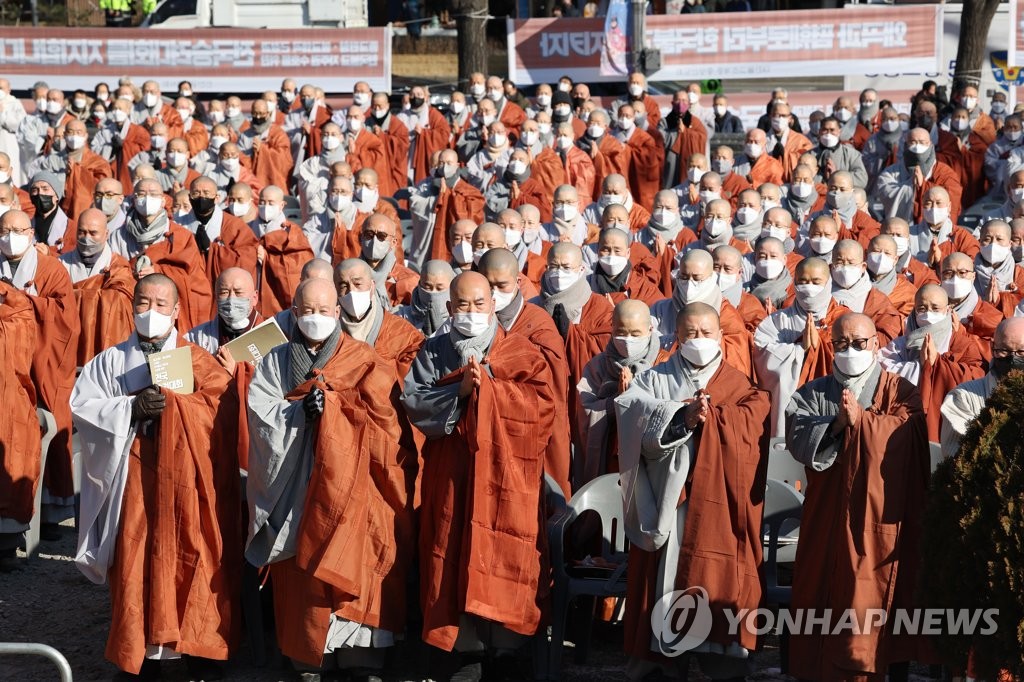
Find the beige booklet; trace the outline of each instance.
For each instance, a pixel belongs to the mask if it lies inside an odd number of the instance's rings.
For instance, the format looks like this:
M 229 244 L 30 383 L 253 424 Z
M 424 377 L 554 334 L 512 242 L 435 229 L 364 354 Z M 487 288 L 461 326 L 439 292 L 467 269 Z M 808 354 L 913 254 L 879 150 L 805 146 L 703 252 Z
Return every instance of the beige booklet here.
M 169 389 L 181 394 L 190 394 L 194 392 L 194 379 L 190 346 L 183 346 L 171 350 L 153 354 L 148 356 L 151 378 L 155 385 Z
M 248 361 L 258 362 L 275 347 L 288 341 L 274 318 L 270 318 L 239 337 L 225 344 L 225 348 L 229 351 L 236 362 Z

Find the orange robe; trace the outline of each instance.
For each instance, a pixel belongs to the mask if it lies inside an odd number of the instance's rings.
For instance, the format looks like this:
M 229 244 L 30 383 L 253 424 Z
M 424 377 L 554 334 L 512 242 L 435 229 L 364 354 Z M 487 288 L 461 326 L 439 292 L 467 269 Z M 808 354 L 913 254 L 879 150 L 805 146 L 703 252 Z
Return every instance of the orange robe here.
M 687 181 L 687 165 L 686 161 L 692 154 L 706 154 L 709 135 L 706 126 L 695 116 L 691 116 L 691 122 L 689 127 L 679 131 L 671 150 L 677 155 L 678 175 L 676 179 L 677 184 Z
M 266 252 L 266 256 L 259 270 L 257 311 L 262 315 L 268 318 L 291 306 L 293 295 L 300 281 L 302 266 L 314 257 L 307 238 L 300 227 L 286 220 L 281 229 L 270 231 L 259 240 Z
M 533 205 L 539 210 L 541 222 L 552 222 L 552 194 L 536 178 L 530 177 L 520 185 L 518 195 L 510 199 L 509 208 L 516 209 L 524 205 Z
M 451 262 L 452 258 L 447 242 L 447 236 L 448 228 L 458 220 L 464 218 L 473 220 L 479 224 L 484 223 L 484 211 L 485 201 L 480 191 L 467 182 L 460 180 L 452 187 L 444 191 L 438 196 L 434 207 L 435 219 L 430 252 L 430 259 L 439 259 Z
M 887 295 L 893 306 L 900 315 L 904 319 L 914 311 L 914 300 L 918 289 L 912 284 L 902 274 L 897 274 L 895 284 L 892 291 Z
M 160 111 L 154 116 L 148 118 L 146 124 L 150 126 L 158 121 L 163 122 L 167 129 L 167 139 L 170 140 L 178 137 L 182 137 L 183 131 L 183 122 L 175 107 L 167 103 L 162 103 Z
M 390 301 L 393 306 L 410 304 L 411 296 L 413 291 L 419 283 L 419 274 L 407 267 L 397 260 L 388 277 L 386 287 Z
M 184 122 L 182 136 L 186 141 L 189 149 L 189 156 L 193 157 L 209 147 L 209 133 L 203 124 L 193 119 L 188 129 L 184 131 Z
M 601 184 L 606 175 L 619 174 L 628 179 L 631 160 L 629 148 L 625 146 L 613 136 L 606 133 L 602 137 L 598 146 L 596 155 L 592 156 L 592 162 L 594 169 L 594 185 L 590 193 L 594 201 L 598 200 L 602 192 Z
M 923 205 L 924 199 L 930 189 L 934 187 L 942 187 L 947 190 L 950 198 L 950 216 L 955 218 L 961 214 L 962 201 L 961 201 L 963 190 L 959 180 L 959 174 L 948 165 L 936 159 L 930 178 L 925 181 L 922 186 L 915 194 L 914 209 L 914 221 L 921 222 L 923 218 Z
M 436 151 L 442 150 L 448 147 L 450 132 L 450 128 L 446 119 L 435 107 L 429 107 L 428 114 L 428 125 L 418 133 L 415 140 L 411 164 L 413 171 L 413 184 L 418 183 L 431 174 L 430 157 Z M 409 183 L 403 183 L 403 187 Z
M 766 183 L 770 183 L 782 186 L 783 168 L 781 163 L 764 152 L 751 166 L 750 172 L 745 178 L 751 185 L 755 189 Z
M 721 198 L 728 200 L 730 203 L 734 212 L 738 202 L 738 198 L 741 193 L 748 189 L 752 189 L 751 184 L 742 176 L 730 171 L 722 180 Z
M 393 114 L 388 117 L 388 129 L 382 129 L 377 133 L 383 144 L 390 177 L 390 186 L 396 190 L 408 186 L 409 152 L 409 132 L 407 127 Z
M 6 283 L 0 281 L 0 293 L 4 298 L 4 304 L 0 306 L 0 377 L 5 405 L 4 418 L 0 420 L 0 439 L 4 444 L 4 455 L 0 460 L 0 517 L 11 519 L 28 525 L 34 514 L 34 499 L 40 476 L 40 456 L 41 438 L 36 415 L 37 391 L 31 375 L 32 355 L 25 350 L 35 348 L 37 341 L 37 327 L 30 302 L 26 296 Z
M 213 240 L 205 257 L 206 272 L 212 288 L 216 285 L 216 281 L 224 270 L 234 267 L 243 269 L 250 273 L 256 282 L 257 264 L 257 251 L 259 243 L 250 227 L 238 217 L 224 211 L 219 238 Z M 216 300 L 213 300 L 210 312 L 211 317 L 216 315 Z
M 148 131 L 142 126 L 129 122 L 124 139 L 119 150 L 115 153 L 114 158 L 111 162 L 111 169 L 114 177 L 121 182 L 125 195 L 130 194 L 133 188 L 131 171 L 128 164 L 138 153 L 151 150 L 151 137 Z
M 800 157 L 805 153 L 811 150 L 813 146 L 808 138 L 801 134 L 793 130 L 789 130 L 786 136 L 786 141 L 780 154 L 775 157 L 781 163 L 782 169 L 782 181 L 788 183 L 792 178 L 792 174 L 799 162 Z
M 98 353 L 127 339 L 134 329 L 134 315 L 133 300 L 135 280 L 127 260 L 119 254 L 111 253 L 111 264 L 102 272 L 72 284 L 77 305 L 81 331 L 78 342 L 77 357 L 77 366 L 82 367 Z
M 895 338 L 901 335 L 903 330 L 903 318 L 886 295 L 876 289 L 872 288 L 868 294 L 863 307 L 863 313 L 872 319 L 875 325 L 880 347 L 884 347 Z
M 397 187 L 393 186 L 393 179 L 387 159 L 385 146 L 379 138 L 364 128 L 358 134 L 353 140 L 352 136 L 347 137 L 349 148 L 346 160 L 351 167 L 353 174 L 365 168 L 375 170 L 378 176 L 378 190 L 380 196 L 392 196 L 398 188 L 405 188 L 409 185 L 407 181 Z
M 572 185 L 577 191 L 579 199 L 579 209 L 582 213 L 592 196 L 594 185 L 599 186 L 593 161 L 587 153 L 575 146 L 571 146 L 567 151 L 563 162 L 559 154 L 559 161 L 562 170 L 561 183 Z
M 65 193 L 60 205 L 70 220 L 77 220 L 78 215 L 85 210 L 93 206 L 95 186 L 100 180 L 111 176 L 111 169 L 109 163 L 87 148 L 82 150 L 82 158 L 79 163 L 68 158 L 68 167 L 66 172 Z
M 984 376 L 985 370 L 983 365 L 985 358 L 979 346 L 978 340 L 960 326 L 953 331 L 947 351 L 939 355 L 935 363 L 921 363 L 918 385 L 927 420 L 929 442 L 940 442 L 941 418 L 941 406 L 945 396 L 959 384 Z
M 506 100 L 503 105 L 501 110 L 498 115 L 498 119 L 505 127 L 509 138 L 514 142 L 519 139 L 521 127 L 527 118 L 525 111 L 516 103 Z
M 533 636 L 541 622 L 540 596 L 549 590 L 542 569 L 546 562 L 540 513 L 546 442 L 536 435 L 551 433 L 554 405 L 551 371 L 542 353 L 523 336 L 507 334 L 499 326 L 488 354 L 488 370 L 467 400 L 452 434 L 427 440 L 423 455 L 422 500 L 419 546 L 423 624 L 422 639 L 428 644 L 450 652 L 458 635 L 460 614 L 467 613 L 495 622 L 516 633 Z M 427 390 L 462 379 L 462 368 L 446 377 L 435 377 Z M 419 418 L 410 411 L 414 425 Z
M 630 149 L 630 157 L 631 161 L 627 178 L 634 200 L 644 207 L 652 207 L 654 203 L 654 197 L 661 188 L 661 178 L 665 160 L 665 153 L 664 148 L 656 143 L 652 136 L 642 130 L 635 128 L 625 144 Z
M 548 197 L 552 197 L 555 189 L 562 184 L 566 184 L 566 173 L 563 169 L 560 156 L 548 147 L 543 147 L 539 154 L 533 157 L 530 166 L 531 178 L 535 179 L 543 188 Z
M 252 151 L 251 162 L 251 171 L 258 181 L 261 187 L 273 185 L 286 190 L 292 173 L 293 163 L 289 138 L 283 130 L 278 125 L 272 125 L 268 128 L 266 138 L 261 140 L 260 149 Z
M 213 307 L 213 294 L 210 282 L 206 275 L 205 263 L 192 234 L 189 230 L 173 222 L 169 222 L 169 228 L 163 240 L 146 247 L 142 254 L 149 258 L 155 271 L 170 277 L 176 284 L 180 298 L 180 312 L 177 325 L 179 330 L 183 333 L 208 320 L 210 311 Z M 133 272 L 140 256 L 136 256 L 131 262 Z
M 977 339 L 979 347 L 987 362 L 991 359 L 991 342 L 998 325 L 1004 318 L 1000 310 L 980 298 L 971 316 L 961 322 L 965 330 Z
M 304 146 L 305 154 L 305 158 L 312 158 L 321 154 L 322 148 L 322 129 L 329 121 L 330 123 L 333 113 L 329 105 L 319 106 L 315 107 L 315 116 L 312 120 L 308 120 L 310 128 L 309 134 L 305 135 Z
M 231 378 L 205 350 L 179 339 L 178 346 L 191 348 L 195 392 L 186 396 L 162 388 L 167 404 L 156 424 L 153 437 L 138 435 L 131 448 L 115 552 L 109 575 L 112 618 L 105 655 L 121 669 L 137 674 L 143 662 L 147 645 L 169 645 L 178 653 L 225 661 L 240 642 L 240 576 L 244 538 L 238 512 L 241 502 L 234 422 L 238 413 L 217 409 Z

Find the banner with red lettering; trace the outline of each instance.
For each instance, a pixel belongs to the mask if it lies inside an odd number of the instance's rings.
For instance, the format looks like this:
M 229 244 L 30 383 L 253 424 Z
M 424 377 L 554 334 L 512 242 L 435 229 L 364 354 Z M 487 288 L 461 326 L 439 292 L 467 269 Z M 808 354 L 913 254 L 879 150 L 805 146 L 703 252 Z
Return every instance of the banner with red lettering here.
M 654 81 L 866 74 L 899 67 L 902 72 L 936 71 L 942 59 L 940 5 L 859 6 L 840 9 L 674 15 L 654 15 L 646 17 L 645 46 L 661 50 L 661 69 L 647 76 Z M 601 58 L 606 42 L 603 19 L 554 18 L 550 19 L 508 20 L 509 78 L 518 84 L 554 83 L 562 74 L 584 82 L 623 80 L 621 76 L 602 75 Z
M 157 80 L 163 91 L 176 92 L 178 81 L 190 80 L 198 92 L 258 92 L 278 89 L 283 78 L 290 77 L 316 84 L 328 92 L 352 92 L 355 81 L 367 81 L 373 90 L 391 91 L 391 40 L 389 27 L 331 29 L 255 30 L 227 29 L 167 30 L 159 29 L 22 28 L 0 27 L 0 71 L 16 89 L 28 88 L 40 79 L 57 88 L 90 90 L 98 80 L 115 83 L 119 77 L 130 76 L 138 84 L 147 79 Z

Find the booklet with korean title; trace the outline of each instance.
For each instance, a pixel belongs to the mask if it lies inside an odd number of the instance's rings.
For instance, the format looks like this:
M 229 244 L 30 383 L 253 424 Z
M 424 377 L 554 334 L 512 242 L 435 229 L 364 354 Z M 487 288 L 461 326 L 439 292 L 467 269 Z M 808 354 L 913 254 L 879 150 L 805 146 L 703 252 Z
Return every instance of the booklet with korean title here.
M 183 394 L 190 394 L 194 392 L 194 379 L 191 354 L 191 347 L 183 346 L 171 350 L 149 355 L 148 360 L 152 382 L 156 385 Z
M 257 362 L 270 352 L 273 348 L 286 342 L 287 339 L 274 318 L 270 318 L 239 337 L 229 342 L 225 346 L 236 362 L 248 361 Z

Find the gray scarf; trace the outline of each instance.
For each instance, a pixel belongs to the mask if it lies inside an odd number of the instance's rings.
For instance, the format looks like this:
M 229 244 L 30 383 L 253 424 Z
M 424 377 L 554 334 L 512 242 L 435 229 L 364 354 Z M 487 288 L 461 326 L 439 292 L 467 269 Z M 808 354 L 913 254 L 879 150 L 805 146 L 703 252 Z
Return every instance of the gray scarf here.
M 873 402 L 873 398 L 881 376 L 881 367 L 876 360 L 869 369 L 857 376 L 845 375 L 833 364 L 833 376 L 840 385 L 854 393 L 862 409 L 869 409 Z
M 334 355 L 340 338 L 341 330 L 340 325 L 336 325 L 334 330 L 314 355 L 307 346 L 306 341 L 297 328 L 289 344 L 289 369 L 287 390 L 289 392 L 312 377 L 313 370 L 322 369 Z
M 497 331 L 497 319 L 492 317 L 488 327 L 483 333 L 475 337 L 468 337 L 463 335 L 453 326 L 449 333 L 449 338 L 455 350 L 458 354 L 464 366 L 469 362 L 470 358 L 476 358 L 479 362 L 485 357 L 493 341 Z
M 257 132 L 261 136 L 269 129 L 272 123 L 272 119 L 268 119 L 263 122 L 258 124 L 253 121 L 250 122 L 250 127 Z
M 495 315 L 499 323 L 505 331 L 508 331 L 512 326 L 524 307 L 524 303 L 521 290 L 517 290 L 516 295 L 508 305 L 502 311 L 496 311 Z
M 834 285 L 832 292 L 832 298 L 838 303 L 845 306 L 855 312 L 862 312 L 865 300 L 872 287 L 870 279 L 865 272 L 851 287 L 844 289 Z
M 763 211 L 754 222 L 744 225 L 736 225 L 731 227 L 732 234 L 728 236 L 750 243 L 756 241 L 760 235 L 762 229 Z M 725 232 L 716 240 L 716 244 L 729 244 L 728 238 L 724 242 L 720 241 L 725 235 Z
M 976 288 L 972 287 L 968 292 L 967 296 L 959 304 L 954 304 L 953 309 L 961 322 L 972 316 L 979 302 L 979 295 Z
M 912 181 L 912 177 L 910 173 L 909 168 L 914 165 L 914 161 L 917 161 L 925 178 L 929 177 L 936 161 L 934 145 L 930 145 L 927 151 L 922 154 L 915 154 L 905 147 L 903 151 L 904 167 L 901 171 L 901 181 Z
M 931 335 L 933 341 L 938 352 L 942 353 L 948 350 L 952 335 L 952 318 L 948 315 L 938 322 L 922 327 L 918 326 L 916 313 L 911 313 L 907 319 L 907 330 L 904 336 L 907 356 L 908 361 L 918 359 L 926 335 Z
M 387 281 L 396 263 L 396 257 L 393 249 L 389 249 L 388 253 L 384 257 L 375 268 L 371 268 L 371 276 L 374 281 L 378 295 L 383 301 L 387 301 L 390 307 L 390 300 L 387 293 Z
M 777 278 L 769 280 L 763 279 L 756 273 L 748 283 L 747 288 L 748 292 L 764 304 L 767 300 L 771 300 L 776 309 L 781 309 L 784 305 L 787 298 L 789 286 L 792 281 L 792 277 L 788 268 L 783 268 L 781 273 Z
M 891 294 L 895 287 L 897 280 L 897 266 L 894 266 L 893 269 L 881 276 L 876 280 L 872 281 L 872 287 L 879 291 L 887 296 Z
M 446 306 L 449 298 L 447 291 L 437 292 L 425 292 L 419 286 L 412 291 L 411 304 L 419 317 L 423 320 L 423 326 L 424 336 L 430 337 L 449 317 Z
M 648 348 L 635 356 L 625 357 L 620 354 L 614 344 L 614 339 L 610 339 L 605 350 L 605 357 L 609 363 L 608 374 L 618 381 L 619 370 L 628 366 L 636 374 L 638 370 L 646 369 L 654 365 L 661 347 L 660 334 L 655 328 L 649 338 Z
M 651 236 L 651 241 L 653 244 L 653 238 L 660 235 L 666 243 L 674 241 L 684 226 L 680 218 L 678 213 L 673 213 L 673 221 L 668 224 L 662 225 L 658 225 L 653 216 L 646 226 Z
M 556 216 L 553 216 L 552 224 L 558 232 L 560 236 L 567 236 L 571 237 L 579 219 L 579 215 L 574 221 L 568 222 L 562 220 Z
M 141 246 L 147 246 L 153 243 L 166 233 L 168 226 L 168 219 L 166 211 L 161 210 L 154 219 L 152 223 L 147 225 L 141 216 L 137 212 L 133 211 L 127 216 L 126 225 L 127 230 L 136 240 Z
M 1016 263 L 1012 255 L 1008 256 L 1000 265 L 994 267 L 986 262 L 979 253 L 975 260 L 975 288 L 980 292 L 987 292 L 993 277 L 995 277 L 999 291 L 1006 291 L 1014 281 Z
M 562 305 L 569 320 L 576 321 L 580 318 L 582 310 L 590 299 L 592 290 L 586 277 L 582 276 L 566 290 L 561 292 L 553 292 L 548 285 L 549 279 L 546 274 L 542 279 L 542 289 L 541 296 L 545 310 L 552 316 L 557 305 Z

